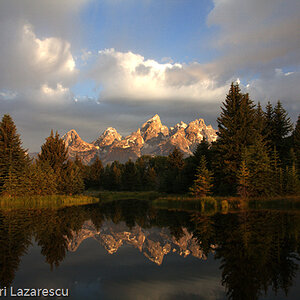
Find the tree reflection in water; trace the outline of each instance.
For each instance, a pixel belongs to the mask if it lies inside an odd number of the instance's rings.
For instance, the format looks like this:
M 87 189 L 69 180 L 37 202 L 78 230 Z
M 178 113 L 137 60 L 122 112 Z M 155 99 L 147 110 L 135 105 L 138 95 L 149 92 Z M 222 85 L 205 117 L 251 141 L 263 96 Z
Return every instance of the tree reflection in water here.
M 145 231 L 160 228 L 161 233 L 168 231 L 168 244 L 172 239 L 174 244 L 188 233 L 193 240 L 206 256 L 213 252 L 214 258 L 220 261 L 220 268 L 222 272 L 222 283 L 225 287 L 228 299 L 257 299 L 271 288 L 276 293 L 281 289 L 287 294 L 292 285 L 298 269 L 300 225 L 300 215 L 296 212 L 270 211 L 247 211 L 224 214 L 219 213 L 208 215 L 195 211 L 181 211 L 153 208 L 147 201 L 124 200 L 107 203 L 65 208 L 57 210 L 46 209 L 40 210 L 12 210 L 0 211 L 0 283 L 2 287 L 11 285 L 22 258 L 34 239 L 41 248 L 41 253 L 45 258 L 51 269 L 58 266 L 65 258 L 70 242 L 89 220 L 98 232 L 104 223 L 110 222 L 114 224 L 126 224 L 126 231 L 129 232 L 138 226 Z M 166 235 L 160 234 L 161 240 Z M 165 246 L 167 241 L 160 241 Z M 164 246 L 164 251 L 171 251 Z

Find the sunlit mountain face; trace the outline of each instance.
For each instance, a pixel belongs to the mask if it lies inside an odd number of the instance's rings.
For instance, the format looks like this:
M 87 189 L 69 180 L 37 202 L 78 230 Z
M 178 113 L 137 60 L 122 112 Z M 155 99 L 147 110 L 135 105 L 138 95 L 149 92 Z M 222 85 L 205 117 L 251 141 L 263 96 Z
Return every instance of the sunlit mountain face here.
M 79 299 L 86 295 L 88 299 L 95 299 L 100 296 L 104 299 L 132 299 L 133 292 L 141 299 L 177 299 L 183 295 L 188 299 L 196 298 L 213 299 L 296 299 L 299 294 L 299 242 L 300 220 L 298 212 L 286 212 L 265 210 L 257 211 L 227 212 L 201 211 L 189 208 L 176 209 L 155 207 L 146 201 L 130 200 L 121 200 L 100 204 L 84 205 L 58 209 L 10 209 L 0 210 L 0 262 L 1 266 L 0 279 L 1 287 L 26 287 L 69 288 L 72 299 Z
M 135 131 L 126 137 L 122 137 L 115 128 L 110 127 L 105 130 L 97 139 L 90 143 L 83 141 L 77 132 L 73 129 L 63 136 L 66 146 L 69 150 L 69 157 L 73 159 L 78 157 L 86 164 L 91 164 L 98 156 L 105 164 L 110 162 L 117 161 L 124 163 L 130 159 L 134 161 L 143 155 L 162 155 L 167 156 L 176 146 L 186 156 L 191 155 L 199 143 L 204 139 L 210 143 L 216 141 L 217 137 L 217 132 L 213 129 L 211 125 L 206 125 L 203 119 L 197 119 L 187 124 L 182 121 L 174 126 L 169 128 L 162 124 L 160 117 L 156 114 Z

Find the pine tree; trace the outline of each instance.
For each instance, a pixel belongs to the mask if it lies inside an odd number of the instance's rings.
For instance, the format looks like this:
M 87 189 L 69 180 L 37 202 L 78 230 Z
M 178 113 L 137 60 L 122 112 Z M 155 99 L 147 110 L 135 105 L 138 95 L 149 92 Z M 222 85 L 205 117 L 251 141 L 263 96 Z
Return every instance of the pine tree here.
M 98 156 L 97 156 L 95 160 L 92 164 L 89 169 L 89 186 L 100 188 L 101 183 L 104 170 L 103 165 L 101 161 Z
M 146 156 L 141 156 L 140 159 L 139 157 L 135 163 L 135 165 L 137 173 L 137 181 L 138 179 L 137 185 L 137 189 L 140 190 L 145 190 L 147 185 L 147 180 L 146 176 L 147 170 L 149 167 L 149 158 Z
M 114 190 L 113 186 L 112 188 L 111 170 L 110 166 L 111 165 L 107 164 L 104 169 L 103 172 L 103 179 L 102 184 L 104 189 L 107 190 Z
M 183 158 L 183 154 L 176 146 L 173 151 L 168 155 L 167 160 L 167 165 L 168 165 L 167 169 L 163 174 L 162 182 L 161 187 L 163 192 L 164 191 L 170 193 L 180 193 L 184 191 L 184 186 L 182 178 L 182 173 L 185 163 Z
M 270 159 L 268 153 L 268 149 L 266 143 L 261 135 L 257 135 L 256 139 L 254 144 L 248 147 L 247 155 L 246 159 L 246 163 L 250 173 L 250 184 L 249 188 L 251 196 L 268 196 L 272 195 L 273 191 L 272 186 L 273 185 L 272 180 L 272 172 Z
M 178 171 L 182 170 L 184 166 L 183 154 L 176 146 L 173 151 L 168 155 L 168 161 L 171 168 Z
M 8 188 L 8 184 L 15 182 L 21 175 L 26 167 L 30 164 L 30 160 L 26 152 L 22 147 L 22 145 L 19 134 L 17 133 L 17 129 L 12 119 L 9 115 L 4 115 L 0 124 L 0 193 L 5 189 L 3 187 L 7 180 L 9 180 L 6 185 L 6 188 Z M 11 184 L 9 188 L 11 192 L 14 187 Z
M 74 163 L 81 171 L 83 177 L 84 177 L 86 176 L 85 172 L 86 174 L 86 169 L 84 164 L 83 164 L 81 159 L 78 155 L 77 153 L 75 157 Z
M 286 193 L 289 195 L 299 195 L 300 191 L 300 183 L 298 175 L 296 171 L 296 167 L 294 163 L 292 166 L 293 167 L 286 167 Z
M 280 101 L 278 101 L 275 107 L 272 110 L 272 106 L 268 103 L 266 114 L 267 123 L 268 139 L 270 141 L 269 145 L 273 148 L 276 147 L 280 157 L 281 161 L 286 160 L 286 153 L 288 153 L 290 145 L 289 144 L 289 139 L 286 138 L 292 131 L 293 127 L 290 119 L 287 112 L 283 107 Z
M 20 195 L 52 195 L 57 193 L 57 177 L 53 170 L 49 165 L 45 164 L 44 163 L 43 168 L 39 163 L 34 163 L 28 167 L 24 172 L 21 178 L 23 185 L 19 192 Z
M 238 84 L 232 84 L 225 101 L 223 104 L 221 115 L 217 120 L 218 122 L 218 134 L 219 138 L 213 146 L 213 149 L 216 153 L 214 168 L 217 185 L 223 189 L 223 193 L 228 194 L 233 194 L 236 192 L 237 184 L 237 174 L 241 161 L 242 151 L 244 148 L 253 144 L 257 134 L 255 112 L 255 107 L 248 94 L 242 94 Z
M 59 173 L 62 168 L 68 157 L 68 150 L 65 145 L 65 143 L 62 138 L 60 138 L 58 133 L 56 132 L 55 136 L 54 137 L 53 130 L 51 130 L 51 134 L 47 139 L 46 137 L 46 142 L 42 145 L 40 154 L 38 154 L 38 159 L 40 163 L 47 162 L 56 173 Z
M 125 190 L 134 191 L 136 187 L 137 179 L 137 174 L 135 166 L 135 164 L 130 160 L 125 163 L 123 172 L 122 173 L 122 188 Z
M 212 168 L 213 153 L 211 149 L 210 143 L 207 141 L 205 137 L 203 137 L 202 141 L 198 144 L 194 152 L 192 157 L 193 159 L 193 163 L 197 166 L 199 165 L 201 158 L 204 155 L 206 159 L 208 169 L 211 170 Z
M 274 149 L 271 154 L 271 159 L 270 161 L 271 165 L 273 188 L 273 190 L 276 194 L 281 195 L 283 192 L 283 183 L 282 172 L 281 163 L 278 152 L 277 151 L 275 146 Z
M 250 173 L 248 167 L 247 169 L 246 161 L 244 160 L 242 160 L 240 168 L 237 174 L 238 184 L 238 195 L 244 198 L 247 198 L 249 195 L 250 177 Z
M 146 189 L 151 190 L 155 190 L 157 182 L 157 175 L 154 168 L 153 167 L 149 167 L 146 172 L 145 176 L 146 180 Z
M 15 170 L 12 166 L 9 166 L 8 172 L 5 178 L 4 183 L 2 188 L 2 192 L 7 196 L 11 197 L 12 196 L 16 196 L 20 195 L 20 191 L 22 186 L 21 181 L 21 174 Z
M 264 137 L 265 135 L 267 139 L 270 143 L 269 144 L 272 148 L 272 142 L 271 144 L 273 128 L 274 120 L 274 113 L 272 104 L 271 104 L 269 100 L 266 106 L 264 115 L 266 123 L 264 132 L 263 133 Z
M 64 164 L 60 172 L 60 176 L 58 186 L 58 190 L 60 193 L 72 195 L 82 193 L 84 189 L 84 182 L 82 177 L 80 171 L 79 167 L 75 165 L 72 161 L 68 160 L 66 164 Z
M 256 123 L 256 127 L 257 131 L 265 137 L 267 137 L 266 128 L 267 121 L 266 120 L 265 114 L 261 106 L 260 102 L 258 102 L 258 103 L 255 114 Z
M 198 166 L 194 182 L 192 187 L 190 187 L 190 193 L 196 197 L 204 197 L 210 193 L 212 186 L 212 172 L 209 171 L 206 166 L 206 161 L 204 156 L 202 156 L 200 162 L 199 166 Z
M 122 181 L 122 166 L 119 162 L 115 161 L 116 162 L 113 162 L 110 168 L 110 175 L 111 185 L 113 190 L 119 190 L 121 189 Z
M 293 134 L 293 147 L 295 155 L 296 161 L 296 167 L 299 177 L 300 175 L 300 113 L 298 117 L 298 118 Z
M 274 108 L 273 115 L 273 122 L 274 122 L 273 126 L 274 126 L 272 134 L 273 143 L 278 147 L 282 142 L 285 137 L 292 131 L 293 127 L 290 118 L 289 119 L 288 114 L 286 111 L 283 107 L 280 101 L 278 101 L 276 106 Z

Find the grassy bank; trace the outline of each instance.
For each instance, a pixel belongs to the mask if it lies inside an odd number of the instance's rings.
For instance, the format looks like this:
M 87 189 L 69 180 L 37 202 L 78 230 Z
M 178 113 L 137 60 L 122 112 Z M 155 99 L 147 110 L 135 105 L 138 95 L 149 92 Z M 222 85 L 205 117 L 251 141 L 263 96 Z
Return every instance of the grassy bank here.
M 274 198 L 252 198 L 230 197 L 214 197 L 210 196 L 199 198 L 192 197 L 188 195 L 170 195 L 164 194 L 154 191 L 141 192 L 139 191 L 109 191 L 89 190 L 84 193 L 87 195 L 98 197 L 100 203 L 121 200 L 130 200 L 130 199 L 151 201 L 154 206 L 162 208 L 187 209 L 206 210 L 215 211 L 219 210 L 224 211 L 246 209 L 300 209 L 300 196 L 272 197 Z
M 138 191 L 129 192 L 129 191 L 120 192 L 104 191 L 101 192 L 97 191 L 99 192 L 94 194 L 94 195 L 99 198 L 100 202 L 106 202 L 120 200 L 131 200 L 129 199 L 140 200 L 153 201 L 162 195 L 157 192 L 153 191 L 138 192 Z
M 76 205 L 85 205 L 95 203 L 104 203 L 121 200 L 141 200 L 150 201 L 154 207 L 170 209 L 196 210 L 200 211 L 213 212 L 219 211 L 226 212 L 229 210 L 254 209 L 300 209 L 300 196 L 288 197 L 260 198 L 252 198 L 246 199 L 238 197 L 211 197 L 211 196 L 199 198 L 192 197 L 185 195 L 168 195 L 159 193 L 155 191 L 140 192 L 136 191 L 129 192 L 125 191 L 120 192 L 91 190 L 87 190 L 83 195 L 69 196 L 60 195 L 46 196 L 20 197 L 0 197 L 0 209 L 41 209 L 45 208 L 56 209 Z
M 199 198 L 192 197 L 181 195 L 173 196 L 160 197 L 153 201 L 154 206 L 162 208 L 192 209 L 195 209 L 203 211 L 221 211 L 225 212 L 229 210 L 252 209 L 300 209 L 300 197 L 298 196 L 283 197 L 265 198 L 246 198 L 248 199 L 237 197 L 211 197 L 211 196 Z
M 99 202 L 99 198 L 83 195 L 70 196 L 58 195 L 54 195 L 50 196 L 43 196 L 21 197 L 0 197 L 0 209 L 6 210 L 15 209 L 43 209 L 47 208 L 50 209 L 59 209 L 65 207 L 76 205 L 85 205 Z

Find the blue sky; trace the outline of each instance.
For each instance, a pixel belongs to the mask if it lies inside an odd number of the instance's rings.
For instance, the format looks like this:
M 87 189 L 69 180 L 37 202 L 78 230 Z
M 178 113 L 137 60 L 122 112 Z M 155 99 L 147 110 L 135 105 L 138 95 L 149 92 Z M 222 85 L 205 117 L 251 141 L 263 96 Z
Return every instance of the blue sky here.
M 142 53 L 145 57 L 154 59 L 159 61 L 164 57 L 172 57 L 173 60 L 183 62 L 189 62 L 190 60 L 205 61 L 211 57 L 211 52 L 207 51 L 207 46 L 202 41 L 208 41 L 210 36 L 213 35 L 214 29 L 208 27 L 206 23 L 206 18 L 213 5 L 211 1 L 201 1 L 189 0 L 183 1 L 177 0 L 155 1 L 138 1 L 130 0 L 128 1 L 105 1 L 93 2 L 84 9 L 81 15 L 85 28 L 86 36 L 85 34 L 84 41 L 88 49 L 92 49 L 115 48 L 123 52 L 131 51 L 135 53 Z
M 135 0 L 121 1 L 116 0 L 114 1 L 93 1 L 83 9 L 80 15 L 84 29 L 83 43 L 88 50 L 95 53 L 100 49 L 114 48 L 121 52 L 128 52 L 139 53 L 149 59 L 153 59 L 159 62 L 172 61 L 187 63 L 191 61 L 196 61 L 200 63 L 204 63 L 213 59 L 216 55 L 216 50 L 210 49 L 208 45 L 212 37 L 217 30 L 215 26 L 207 26 L 206 21 L 207 15 L 213 7 L 212 1 L 205 1 L 189 0 L 183 1 L 177 0 L 155 1 Z M 95 97 L 94 85 L 92 79 L 77 83 L 71 90 L 78 95 Z
M 300 0 L 212 0 L 64 0 L 22 0 L 0 1 L 0 69 L 5 71 L 0 72 L 0 114 L 10 113 L 15 121 L 26 147 L 37 152 L 52 128 L 63 134 L 72 128 L 76 129 L 84 140 L 92 141 L 109 126 L 115 127 L 123 135 L 130 133 L 155 114 L 159 114 L 164 124 L 171 126 L 181 121 L 188 122 L 200 117 L 216 128 L 216 119 L 231 82 L 238 80 L 244 92 L 249 92 L 252 99 L 265 105 L 268 100 L 274 103 L 280 98 L 294 122 L 299 114 L 300 74 Z

